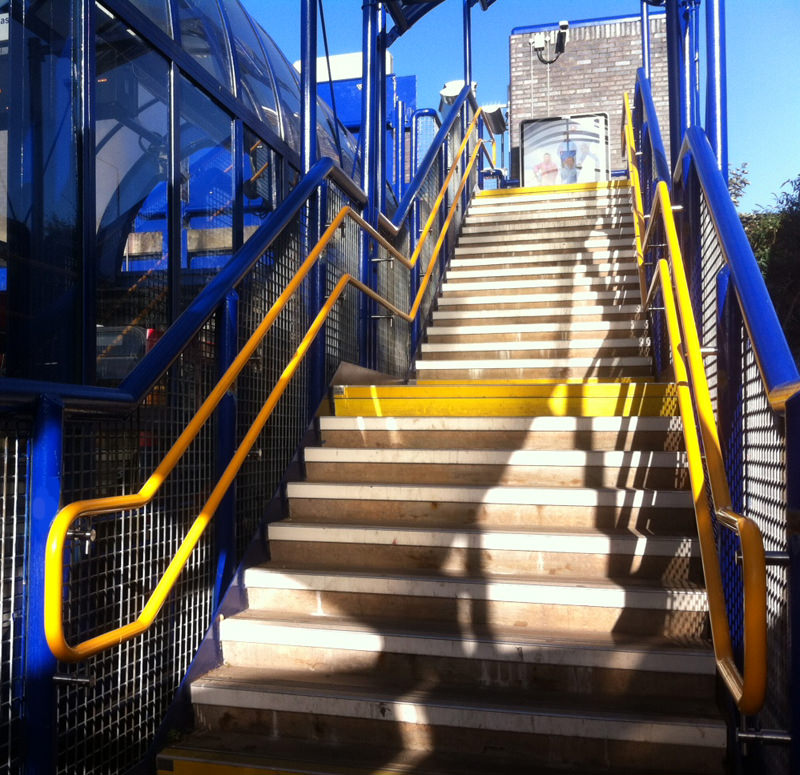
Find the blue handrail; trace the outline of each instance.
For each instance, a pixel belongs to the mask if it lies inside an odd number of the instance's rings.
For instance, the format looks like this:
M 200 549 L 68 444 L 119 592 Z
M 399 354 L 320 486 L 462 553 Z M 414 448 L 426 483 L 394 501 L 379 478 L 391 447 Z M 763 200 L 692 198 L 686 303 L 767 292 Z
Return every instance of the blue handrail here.
M 800 390 L 800 376 L 746 234 L 733 204 L 713 151 L 704 131 L 698 127 L 690 127 L 685 134 L 673 181 L 675 188 L 679 187 L 683 178 L 683 163 L 686 159 L 695 171 L 707 203 L 710 216 L 718 237 L 723 256 L 729 269 L 760 373 L 772 407 L 782 412 L 789 397 Z
M 18 403 L 45 394 L 69 404 L 96 407 L 113 405 L 121 408 L 138 404 L 177 358 L 186 345 L 196 334 L 228 295 L 252 269 L 263 254 L 287 226 L 317 189 L 328 178 L 335 179 L 356 202 L 366 203 L 366 196 L 335 164 L 330 158 L 323 158 L 314 164 L 309 171 L 277 208 L 252 235 L 219 272 L 198 294 L 187 308 L 167 330 L 151 350 L 117 388 L 47 382 L 14 378 L 0 378 L 0 400 Z
M 450 111 L 438 131 L 432 143 L 401 200 L 391 222 L 398 229 L 406 219 L 425 179 L 444 143 L 447 135 L 458 117 L 465 102 L 472 96 L 471 103 L 475 107 L 475 99 L 469 86 L 465 85 L 457 98 L 451 107 Z
M 672 178 L 654 103 L 649 81 L 643 68 L 639 68 L 637 72 L 635 98 L 636 105 L 641 99 L 642 109 L 642 116 L 640 122 L 641 127 L 647 126 L 648 141 L 650 146 L 657 179 L 665 181 L 669 187 Z

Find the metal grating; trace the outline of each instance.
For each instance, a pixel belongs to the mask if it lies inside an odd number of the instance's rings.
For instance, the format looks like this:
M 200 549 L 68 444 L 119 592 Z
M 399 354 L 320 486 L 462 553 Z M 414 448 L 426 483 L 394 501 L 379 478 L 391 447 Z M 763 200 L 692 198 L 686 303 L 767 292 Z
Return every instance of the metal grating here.
M 63 677 L 57 685 L 58 774 L 121 772 L 143 756 L 210 622 L 215 567 L 212 531 L 208 531 L 192 555 L 154 626 L 146 634 L 75 666 L 61 666 Z M 92 544 L 76 538 L 72 543 L 66 568 L 65 634 L 74 643 L 132 620 L 138 614 L 199 511 L 214 479 L 214 422 L 205 427 L 151 504 L 142 509 L 95 517 L 91 524 L 98 536 Z M 64 426 L 64 503 L 84 497 L 131 492 L 138 489 L 191 418 L 216 380 L 213 320 L 203 328 L 134 415 L 119 419 L 66 415 Z
M 21 772 L 23 764 L 19 729 L 22 717 L 22 647 L 23 641 L 25 548 L 27 515 L 26 500 L 30 446 L 30 427 L 27 421 L 4 419 L 0 429 L 0 586 L 2 593 L 0 600 L 0 770 L 10 773 Z

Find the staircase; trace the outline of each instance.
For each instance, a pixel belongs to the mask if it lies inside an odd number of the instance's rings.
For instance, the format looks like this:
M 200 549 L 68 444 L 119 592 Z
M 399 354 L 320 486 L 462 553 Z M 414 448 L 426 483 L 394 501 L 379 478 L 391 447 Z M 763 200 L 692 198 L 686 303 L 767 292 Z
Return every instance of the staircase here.
M 320 445 L 305 450 L 306 480 L 288 485 L 288 518 L 269 527 L 271 563 L 244 572 L 248 608 L 218 624 L 224 663 L 191 684 L 197 733 L 161 754 L 158 772 L 183 773 L 549 773 L 723 773 L 726 732 L 714 705 L 715 666 L 706 636 L 706 606 L 673 385 L 652 382 L 645 329 L 635 316 L 638 300 L 627 186 L 618 184 L 480 194 L 471 207 L 417 366 L 416 384 L 336 388 L 334 416 L 320 419 Z

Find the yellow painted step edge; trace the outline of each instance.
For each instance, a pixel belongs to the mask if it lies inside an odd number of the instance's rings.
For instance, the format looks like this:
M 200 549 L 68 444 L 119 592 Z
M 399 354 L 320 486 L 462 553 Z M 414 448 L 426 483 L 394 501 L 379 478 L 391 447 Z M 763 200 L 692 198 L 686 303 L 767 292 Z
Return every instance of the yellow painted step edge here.
M 629 189 L 631 185 L 627 179 L 619 180 L 589 183 L 563 184 L 548 186 L 521 187 L 515 188 L 482 190 L 476 193 L 475 198 L 480 199 L 531 194 L 542 194 L 585 191 L 592 190 Z
M 620 396 L 653 398 L 676 396 L 674 383 L 654 383 L 642 382 L 620 383 L 564 383 L 496 382 L 477 383 L 472 380 L 460 383 L 436 382 L 414 385 L 338 386 L 334 392 L 335 399 L 385 399 L 478 398 L 482 399 L 515 397 L 520 398 L 554 397 L 595 398 Z

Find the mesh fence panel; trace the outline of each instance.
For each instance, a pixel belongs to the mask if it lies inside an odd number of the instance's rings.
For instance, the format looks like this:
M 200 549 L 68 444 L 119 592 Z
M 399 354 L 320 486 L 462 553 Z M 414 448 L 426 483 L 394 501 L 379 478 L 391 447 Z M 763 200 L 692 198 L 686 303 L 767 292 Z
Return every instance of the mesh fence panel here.
M 727 343 L 726 375 L 721 374 L 721 360 L 717 356 L 706 360 L 712 394 L 720 411 L 720 429 L 733 508 L 756 522 L 763 536 L 765 551 L 787 552 L 785 437 L 782 422 L 770 406 L 748 335 L 741 319 L 733 289 L 729 291 L 728 305 L 733 305 L 732 311 L 724 315 L 718 306 L 717 278 L 724 264 L 720 243 L 712 223 L 705 199 L 701 197 L 700 206 L 702 273 L 702 339 L 705 346 L 719 347 Z M 788 582 L 786 568 L 771 566 L 767 570 L 768 662 L 768 686 L 766 703 L 756 722 L 763 728 L 788 729 L 790 725 L 789 668 Z M 736 558 L 740 550 L 738 538 L 728 530 L 718 530 L 718 543 L 733 643 L 741 667 L 743 640 L 742 580 L 741 567 Z M 762 746 L 758 752 L 764 772 L 789 773 L 789 749 L 777 746 Z M 734 329 L 729 332 L 719 328 L 721 319 Z
M 4 418 L 0 423 L 0 580 L 2 592 L 0 600 L 0 770 L 11 773 L 21 771 L 22 764 L 19 728 L 22 716 L 22 649 L 24 626 L 24 589 L 26 523 L 28 518 L 26 493 L 28 482 L 31 428 L 27 421 Z
M 191 556 L 154 626 L 141 636 L 78 665 L 61 667 L 61 679 L 57 684 L 58 772 L 66 774 L 122 772 L 143 755 L 209 625 L 215 572 L 212 531 L 208 531 Z M 127 623 L 137 616 L 201 508 L 214 480 L 214 422 L 209 422 L 201 432 L 151 503 L 144 508 L 91 518 L 75 528 L 96 530 L 94 543 L 77 534 L 69 543 L 65 556 L 65 587 L 64 628 L 68 642 L 75 643 Z M 64 501 L 137 491 L 187 424 L 216 380 L 213 320 L 202 329 L 134 414 L 118 420 L 67 413 L 64 424 Z

